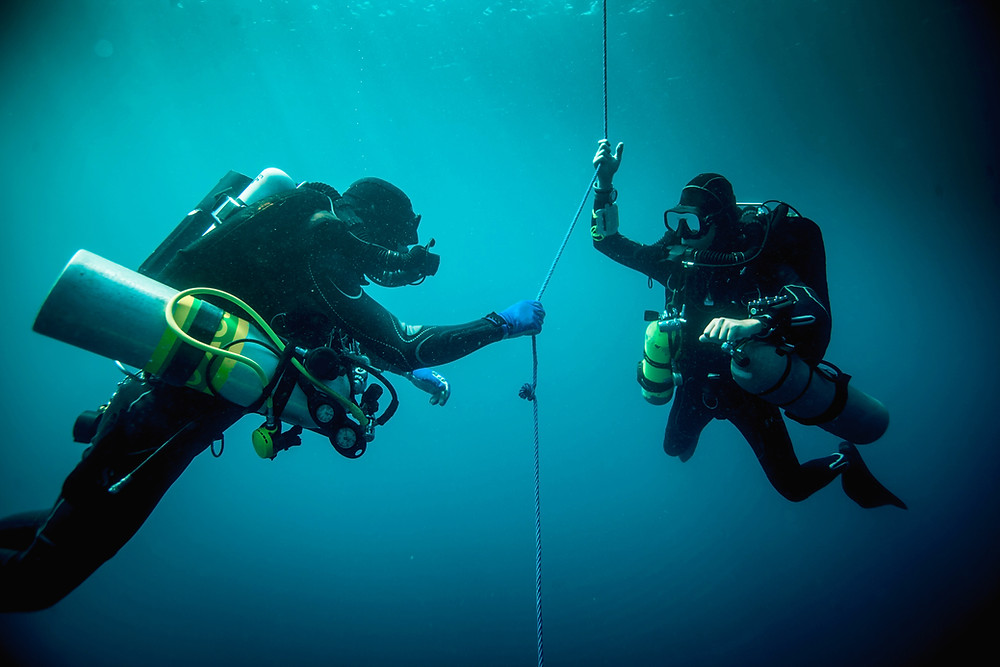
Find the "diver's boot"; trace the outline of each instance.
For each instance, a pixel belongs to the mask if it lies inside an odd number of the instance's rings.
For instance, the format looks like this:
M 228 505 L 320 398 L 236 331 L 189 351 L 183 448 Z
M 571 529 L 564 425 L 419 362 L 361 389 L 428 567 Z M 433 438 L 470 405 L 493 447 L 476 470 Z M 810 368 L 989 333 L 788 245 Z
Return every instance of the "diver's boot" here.
M 843 457 L 842 462 L 838 461 L 838 467 L 843 467 L 841 478 L 843 488 L 845 493 L 860 506 L 866 508 L 873 508 L 886 505 L 893 505 L 902 509 L 908 509 L 905 503 L 886 488 L 874 477 L 863 461 L 860 454 L 854 444 L 844 441 L 839 444 L 839 452 Z

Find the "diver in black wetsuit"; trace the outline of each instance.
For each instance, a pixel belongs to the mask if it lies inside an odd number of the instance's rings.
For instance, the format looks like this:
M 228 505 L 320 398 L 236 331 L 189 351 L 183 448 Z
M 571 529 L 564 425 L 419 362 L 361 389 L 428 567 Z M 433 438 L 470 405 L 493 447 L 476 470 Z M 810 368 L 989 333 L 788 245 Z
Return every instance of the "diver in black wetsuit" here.
M 794 352 L 812 367 L 820 363 L 830 340 L 831 323 L 824 248 L 819 228 L 812 222 L 789 213 L 787 205 L 779 205 L 769 219 L 740 211 L 730 182 L 718 174 L 699 174 L 683 188 L 679 204 L 665 213 L 666 234 L 653 245 L 638 244 L 619 233 L 612 178 L 620 165 L 623 148 L 602 140 L 594 160 L 597 169 L 592 234 L 596 250 L 666 286 L 666 310 L 673 314 L 674 338 L 670 372 L 678 379 L 665 386 L 644 386 L 650 393 L 663 389 L 661 404 L 674 394 L 663 443 L 665 452 L 686 462 L 693 454 L 702 431 L 713 418 L 729 420 L 750 444 L 772 486 L 788 500 L 802 501 L 840 475 L 846 493 L 862 506 L 905 505 L 873 478 L 852 442 L 841 443 L 838 453 L 799 464 L 779 407 L 742 389 L 731 374 L 731 357 L 721 346 L 754 338 L 773 343 L 794 346 Z M 754 307 L 754 317 L 748 317 L 748 306 Z
M 523 301 L 465 324 L 448 326 L 405 324 L 363 291 L 369 280 L 388 287 L 414 283 L 437 271 L 438 257 L 416 242 L 419 221 L 405 193 L 386 181 L 367 177 L 351 185 L 343 196 L 325 184 L 307 183 L 244 207 L 216 229 L 159 261 L 155 270 L 139 270 L 178 290 L 201 285 L 231 292 L 250 304 L 285 340 L 307 349 L 347 340 L 372 360 L 372 367 L 404 374 L 432 396 L 431 403 L 444 404 L 450 390 L 446 381 L 427 366 L 448 363 L 499 340 L 540 333 L 545 313 L 539 302 Z M 101 416 L 82 460 L 67 478 L 53 509 L 14 516 L 0 521 L 0 612 L 44 609 L 60 600 L 119 550 L 133 536 L 187 465 L 248 410 L 217 397 L 140 374 L 123 379 Z M 298 431 L 292 430 L 282 448 L 298 444 Z

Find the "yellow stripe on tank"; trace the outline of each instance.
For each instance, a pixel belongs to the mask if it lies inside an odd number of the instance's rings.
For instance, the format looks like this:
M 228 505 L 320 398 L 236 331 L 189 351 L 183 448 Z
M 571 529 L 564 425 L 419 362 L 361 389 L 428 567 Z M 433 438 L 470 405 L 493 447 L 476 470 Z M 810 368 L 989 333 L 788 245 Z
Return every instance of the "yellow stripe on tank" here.
M 168 367 L 180 346 L 184 344 L 171 327 L 165 325 L 165 329 L 149 361 L 141 370 L 156 376 Z M 189 322 L 193 322 L 202 302 L 191 296 L 187 296 L 177 302 L 174 313 L 175 318 L 182 329 L 185 329 Z M 163 321 L 166 325 L 166 317 Z

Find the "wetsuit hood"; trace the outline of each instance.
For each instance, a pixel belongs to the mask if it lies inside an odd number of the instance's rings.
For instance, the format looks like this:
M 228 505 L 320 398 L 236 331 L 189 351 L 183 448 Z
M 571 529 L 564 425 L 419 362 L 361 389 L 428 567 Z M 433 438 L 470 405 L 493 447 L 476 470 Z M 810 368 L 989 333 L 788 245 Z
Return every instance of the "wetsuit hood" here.
M 740 214 L 732 184 L 722 175 L 715 173 L 702 173 L 691 179 L 682 190 L 679 204 L 664 212 L 664 222 L 668 225 L 668 217 L 672 214 L 690 214 L 698 216 L 701 222 L 701 234 L 707 233 L 710 228 L 716 227 L 717 231 L 712 245 L 716 247 L 727 246 L 731 244 L 735 226 Z
M 368 176 L 356 181 L 350 185 L 341 198 L 335 202 L 335 213 L 352 227 L 352 232 L 370 242 L 395 250 L 418 243 L 417 228 L 421 217 L 414 214 L 410 199 L 402 190 L 385 180 Z
M 342 197 L 334 202 L 335 216 L 346 224 L 350 234 L 355 239 L 354 248 L 360 241 L 370 247 L 355 256 L 360 272 L 373 282 L 386 287 L 393 287 L 415 283 L 436 272 L 440 257 L 427 251 L 433 241 L 426 247 L 415 245 L 419 242 L 417 230 L 421 216 L 414 214 L 409 197 L 400 188 L 382 179 L 367 176 L 351 184 Z

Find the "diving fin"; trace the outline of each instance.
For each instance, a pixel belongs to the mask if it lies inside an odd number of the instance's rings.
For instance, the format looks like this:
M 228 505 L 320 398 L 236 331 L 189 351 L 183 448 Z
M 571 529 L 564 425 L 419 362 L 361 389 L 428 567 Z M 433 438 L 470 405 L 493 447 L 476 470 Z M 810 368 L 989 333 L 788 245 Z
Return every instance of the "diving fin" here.
M 841 475 L 842 484 L 845 494 L 863 508 L 873 508 L 888 505 L 893 505 L 902 509 L 908 509 L 906 504 L 880 483 L 868 469 L 856 447 L 853 443 L 845 441 L 840 443 L 839 452 L 847 459 L 847 465 Z

